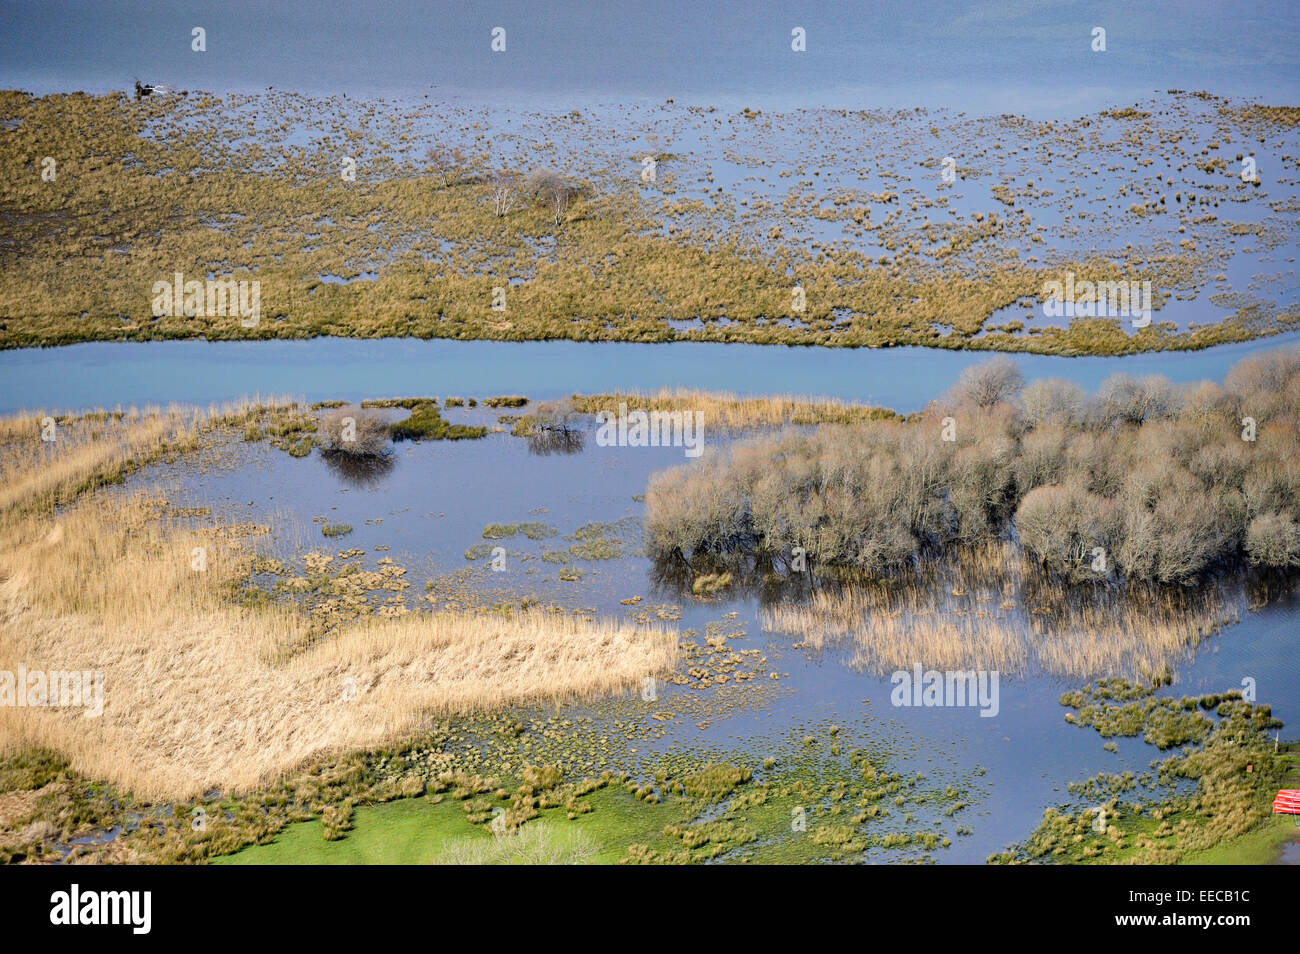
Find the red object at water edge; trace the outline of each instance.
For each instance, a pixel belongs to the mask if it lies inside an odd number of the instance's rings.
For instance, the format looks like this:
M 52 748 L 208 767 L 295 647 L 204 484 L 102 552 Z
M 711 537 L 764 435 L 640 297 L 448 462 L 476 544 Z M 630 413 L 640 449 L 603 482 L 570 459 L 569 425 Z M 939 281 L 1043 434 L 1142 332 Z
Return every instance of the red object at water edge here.
M 1300 815 L 1300 789 L 1294 790 L 1279 790 L 1278 794 L 1273 803 L 1273 813 L 1289 813 L 1295 815 Z

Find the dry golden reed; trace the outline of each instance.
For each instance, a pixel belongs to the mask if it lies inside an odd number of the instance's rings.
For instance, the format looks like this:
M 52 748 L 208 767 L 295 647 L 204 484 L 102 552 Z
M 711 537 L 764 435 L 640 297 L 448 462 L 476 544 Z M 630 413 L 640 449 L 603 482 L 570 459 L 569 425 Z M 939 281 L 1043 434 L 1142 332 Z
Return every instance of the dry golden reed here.
M 575 398 L 574 409 L 585 414 L 603 410 L 616 411 L 621 402 L 630 408 L 651 411 L 699 411 L 710 428 L 726 431 L 738 431 L 751 428 L 778 427 L 788 424 L 805 425 L 828 423 L 853 423 L 869 420 L 897 419 L 899 415 L 891 410 L 830 397 L 791 395 L 746 396 L 729 392 L 675 388 L 649 392 L 632 390 Z
M 590 621 L 536 611 L 513 616 L 469 612 L 411 613 L 394 620 L 365 620 L 320 643 L 310 640 L 306 616 L 286 607 L 247 607 L 234 604 L 229 593 L 247 573 L 252 555 L 248 527 L 194 529 L 169 518 L 166 502 L 141 495 L 86 495 L 58 511 L 25 506 L 61 487 L 75 486 L 122 454 L 145 455 L 196 426 L 182 415 L 146 415 L 126 426 L 112 453 L 72 443 L 43 482 L 38 468 L 11 465 L 18 486 L 6 485 L 6 509 L 0 512 L 0 670 L 102 671 L 104 692 L 103 715 L 88 718 L 84 707 L 0 707 L 0 753 L 45 746 L 65 754 L 77 771 L 151 798 L 186 797 L 216 786 L 227 791 L 252 790 L 298 765 L 339 752 L 375 747 L 413 733 L 426 715 L 460 713 L 526 703 L 558 703 L 626 690 L 672 667 L 677 655 L 677 636 L 665 628 Z

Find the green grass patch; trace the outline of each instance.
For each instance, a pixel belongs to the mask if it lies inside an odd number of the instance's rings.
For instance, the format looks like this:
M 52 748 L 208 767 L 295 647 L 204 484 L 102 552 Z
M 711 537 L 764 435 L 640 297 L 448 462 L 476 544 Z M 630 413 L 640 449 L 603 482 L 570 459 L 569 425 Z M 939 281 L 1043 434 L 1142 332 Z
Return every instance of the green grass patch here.
M 486 526 L 482 535 L 484 539 L 497 540 L 511 538 L 521 534 L 532 540 L 539 540 L 555 534 L 555 530 L 543 523 L 535 522 L 525 522 L 513 524 L 502 524 L 494 523 Z

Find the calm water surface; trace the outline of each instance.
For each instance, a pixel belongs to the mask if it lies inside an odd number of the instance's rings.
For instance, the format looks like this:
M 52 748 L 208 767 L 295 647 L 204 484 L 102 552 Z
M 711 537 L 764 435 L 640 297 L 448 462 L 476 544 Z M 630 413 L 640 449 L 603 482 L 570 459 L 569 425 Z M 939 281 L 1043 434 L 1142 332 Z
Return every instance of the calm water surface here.
M 512 342 L 442 340 L 317 338 L 300 341 L 207 342 L 189 341 L 87 343 L 55 348 L 0 351 L 0 414 L 23 409 L 79 409 L 133 404 L 206 403 L 256 395 L 293 395 L 312 401 L 369 397 L 522 394 L 538 401 L 578 393 L 687 387 L 755 394 L 806 394 L 866 401 L 904 411 L 915 411 L 950 387 L 965 367 L 990 359 L 991 353 L 922 348 L 857 349 L 681 342 L 666 344 L 550 341 Z M 1244 356 L 1300 340 L 1292 334 L 1192 352 L 1166 352 L 1115 358 L 1012 355 L 1027 379 L 1060 376 L 1093 391 L 1111 373 L 1163 374 L 1175 381 L 1221 380 L 1228 369 Z

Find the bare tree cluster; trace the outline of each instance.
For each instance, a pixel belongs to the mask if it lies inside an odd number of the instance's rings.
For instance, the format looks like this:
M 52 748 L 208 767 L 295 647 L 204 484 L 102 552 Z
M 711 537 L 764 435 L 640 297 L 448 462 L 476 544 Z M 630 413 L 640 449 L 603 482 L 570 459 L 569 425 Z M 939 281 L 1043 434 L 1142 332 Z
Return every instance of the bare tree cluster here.
M 997 360 L 967 371 L 952 392 L 909 423 L 878 421 L 738 442 L 726 453 L 654 476 L 647 491 L 649 541 L 657 552 L 766 555 L 784 561 L 799 546 L 810 560 L 880 572 L 907 564 L 925 553 L 1010 532 L 1049 570 L 1075 580 L 1139 579 L 1187 585 L 1217 565 L 1249 564 L 1276 569 L 1300 567 L 1300 348 L 1293 347 L 1244 360 L 1219 384 L 1178 387 L 1162 377 L 1111 376 L 1093 397 L 1065 381 L 1036 381 L 1025 387 L 1010 361 Z
M 493 213 L 498 218 L 504 218 L 517 208 L 523 197 L 523 190 L 519 176 L 514 172 L 502 169 L 492 174 L 488 180 L 488 194 Z
M 547 210 L 557 228 L 563 224 L 573 202 L 584 193 L 583 185 L 566 175 L 549 169 L 536 170 L 525 179 L 512 170 L 502 169 L 487 177 L 486 182 L 489 202 L 496 217 L 504 218 L 528 201 L 538 202 Z
M 581 193 L 581 186 L 564 174 L 550 170 L 543 169 L 530 174 L 527 184 L 527 192 L 543 204 L 549 211 L 556 227 L 561 225 L 571 204 Z

